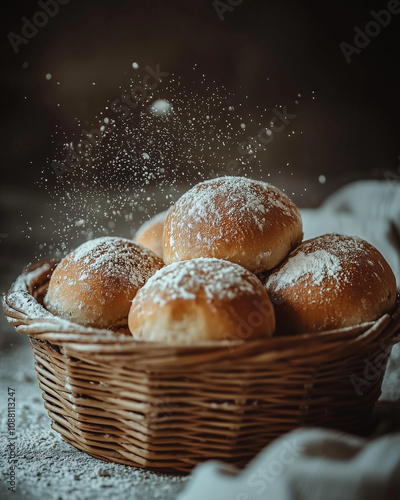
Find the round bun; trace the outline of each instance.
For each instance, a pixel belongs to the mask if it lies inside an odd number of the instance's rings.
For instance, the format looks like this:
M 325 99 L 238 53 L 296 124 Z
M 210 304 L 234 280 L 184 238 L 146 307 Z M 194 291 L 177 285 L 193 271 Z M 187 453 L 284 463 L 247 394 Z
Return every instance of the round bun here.
M 174 342 L 188 344 L 211 340 L 241 340 L 272 335 L 275 325 L 274 311 L 265 288 L 255 275 L 240 266 L 219 259 L 201 258 L 171 264 L 158 271 L 139 291 L 132 302 L 128 320 L 129 328 L 134 337 L 150 341 Z
M 162 258 L 163 254 L 163 236 L 164 224 L 167 213 L 167 211 L 163 211 L 142 224 L 136 233 L 134 240 L 135 242 L 140 244 L 154 252 L 158 256 Z
M 164 262 L 168 264 L 178 261 L 202 257 L 213 257 L 236 263 L 255 273 L 261 273 L 278 265 L 294 247 L 300 243 L 303 237 L 301 216 L 297 208 L 287 196 L 270 184 L 242 177 L 223 177 L 199 183 L 181 197 L 167 215 L 164 228 L 163 249 Z
M 377 319 L 384 314 L 392 311 L 395 305 L 396 295 L 396 279 L 389 265 L 377 249 L 360 238 L 333 234 L 328 234 L 304 242 L 290 254 L 280 267 L 269 276 L 266 286 L 274 305 L 277 323 L 277 332 L 283 334 L 314 332 L 352 326 Z
M 163 266 L 163 261 L 147 249 L 127 239 L 116 237 L 103 237 L 88 241 L 62 259 L 52 274 L 44 301 L 44 305 L 49 311 L 58 316 L 86 326 L 102 328 L 122 327 L 127 325 L 127 318 L 132 299 L 138 291 L 153 274 Z

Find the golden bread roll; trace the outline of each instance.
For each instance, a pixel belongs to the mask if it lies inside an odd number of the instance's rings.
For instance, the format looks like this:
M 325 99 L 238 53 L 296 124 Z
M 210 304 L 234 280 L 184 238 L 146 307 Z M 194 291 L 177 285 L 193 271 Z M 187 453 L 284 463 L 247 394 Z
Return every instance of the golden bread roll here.
M 158 256 L 162 258 L 163 254 L 163 234 L 164 224 L 167 213 L 167 211 L 164 211 L 157 214 L 153 217 L 147 221 L 142 224 L 136 233 L 134 239 L 135 242 L 140 244 L 154 252 Z
M 275 325 L 274 311 L 264 286 L 254 275 L 239 265 L 213 258 L 200 258 L 187 261 L 182 261 L 165 267 L 159 271 L 140 289 L 132 302 L 128 322 L 130 331 L 134 337 L 149 341 L 174 342 L 188 344 L 211 340 L 241 340 L 272 335 Z
M 86 242 L 63 258 L 52 274 L 44 301 L 45 307 L 54 314 L 82 325 L 103 328 L 127 326 L 127 318 L 132 299 L 138 291 L 153 274 L 163 266 L 163 261 L 149 250 L 127 239 L 116 237 L 101 237 Z
M 212 257 L 222 259 L 239 264 L 254 273 L 261 273 L 276 266 L 285 258 L 287 254 L 301 242 L 303 236 L 301 216 L 297 208 L 289 198 L 275 187 L 267 183 L 242 177 L 223 177 L 199 183 L 182 196 L 169 211 L 165 221 L 163 243 L 163 257 L 166 264 L 179 261 L 202 257 Z
M 396 298 L 396 279 L 389 265 L 377 249 L 367 242 L 359 238 L 334 234 L 328 234 L 304 242 L 291 253 L 279 267 L 268 278 L 266 288 L 274 305 L 277 323 L 277 333 L 286 334 L 303 333 L 341 328 L 376 320 L 385 313 L 389 313 L 394 309 Z

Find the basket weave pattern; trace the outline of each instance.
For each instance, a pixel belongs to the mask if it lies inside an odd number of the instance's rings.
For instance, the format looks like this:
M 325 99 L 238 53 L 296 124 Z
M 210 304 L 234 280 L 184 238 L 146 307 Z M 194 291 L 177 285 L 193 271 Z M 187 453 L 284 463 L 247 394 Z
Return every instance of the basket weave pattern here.
M 37 375 L 53 428 L 74 446 L 100 459 L 159 470 L 188 472 L 198 463 L 210 458 L 220 459 L 242 466 L 273 439 L 302 425 L 324 426 L 351 431 L 357 429 L 366 420 L 379 396 L 387 357 L 400 329 L 399 307 L 392 317 L 387 314 L 374 323 L 366 323 L 356 327 L 315 334 L 272 338 L 249 341 L 211 342 L 193 346 L 170 345 L 137 341 L 130 336 L 81 326 L 53 316 L 41 305 L 55 261 L 44 261 L 31 266 L 21 275 L 5 297 L 3 304 L 8 321 L 21 333 L 28 335 L 34 352 Z M 382 366 L 362 386 L 362 394 L 358 393 L 350 380 L 353 375 L 365 380 L 366 359 L 372 363 L 378 356 Z

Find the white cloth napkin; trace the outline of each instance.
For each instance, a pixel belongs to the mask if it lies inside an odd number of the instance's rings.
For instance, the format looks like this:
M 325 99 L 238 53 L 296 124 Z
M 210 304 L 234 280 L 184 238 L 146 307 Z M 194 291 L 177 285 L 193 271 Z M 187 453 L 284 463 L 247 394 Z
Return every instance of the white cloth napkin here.
M 266 448 L 241 472 L 220 462 L 210 461 L 196 467 L 188 485 L 177 500 L 351 500 L 400 500 L 400 434 L 385 436 L 368 442 L 348 435 L 326 430 L 314 429 L 294 431 L 276 440 Z
M 322 206 L 323 209 L 327 209 L 338 212 L 346 212 L 355 214 L 361 217 L 370 217 L 368 216 L 380 217 L 394 221 L 400 230 L 400 180 L 389 180 L 385 181 L 371 180 L 364 180 L 348 184 L 334 193 L 326 199 Z
M 268 445 L 241 473 L 232 467 L 216 461 L 209 461 L 195 468 L 188 486 L 179 496 L 179 500 L 337 500 L 400 500 L 400 432 L 368 441 L 341 433 L 318 429 L 304 429 L 293 431 Z M 377 247 L 392 267 L 400 288 L 400 182 L 386 181 L 360 181 L 344 187 L 329 197 L 319 209 L 302 211 L 305 239 L 333 232 L 361 237 Z M 398 344 L 393 348 L 382 388 L 382 398 L 400 402 L 400 348 Z

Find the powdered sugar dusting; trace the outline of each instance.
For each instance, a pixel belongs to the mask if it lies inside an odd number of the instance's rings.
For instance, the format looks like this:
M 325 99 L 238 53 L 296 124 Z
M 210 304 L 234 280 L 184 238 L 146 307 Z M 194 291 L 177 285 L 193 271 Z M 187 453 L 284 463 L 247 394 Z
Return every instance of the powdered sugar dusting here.
M 177 202 L 169 218 L 170 229 L 169 236 L 169 245 L 172 252 L 179 256 L 179 247 L 196 244 L 196 240 L 211 249 L 238 241 L 244 241 L 254 236 L 254 229 L 262 232 L 268 229 L 276 218 L 277 209 L 292 221 L 301 219 L 294 206 L 287 197 L 276 188 L 268 183 L 242 177 L 231 177 L 227 176 L 202 182 L 184 194 Z M 208 229 L 206 233 L 196 230 L 202 225 Z M 226 230 L 227 219 L 230 225 L 229 231 Z
M 157 304 L 162 305 L 178 299 L 193 300 L 200 294 L 204 294 L 208 301 L 232 300 L 240 295 L 255 294 L 257 290 L 262 291 L 259 280 L 251 273 L 238 265 L 214 258 L 200 258 L 191 260 L 177 262 L 163 268 L 155 273 L 138 293 L 134 300 L 152 300 Z
M 128 239 L 108 236 L 88 241 L 80 246 L 64 258 L 56 268 L 51 278 L 48 290 L 44 299 L 44 306 L 54 314 L 83 325 L 101 327 L 125 327 L 131 300 L 140 288 L 154 272 L 164 265 L 162 259 L 146 248 Z
M 309 254 L 303 252 L 299 252 L 287 261 L 280 271 L 271 276 L 268 282 L 268 286 L 272 285 L 276 283 L 275 291 L 278 291 L 298 281 L 304 277 L 311 277 L 313 284 L 320 285 L 324 278 L 329 276 L 338 281 L 339 273 L 343 269 L 340 263 L 340 259 L 336 256 L 325 250 L 317 250 Z
M 232 177 L 227 176 L 220 179 L 211 179 L 198 184 L 196 190 L 192 190 L 184 195 L 190 203 L 190 208 L 191 212 L 195 212 L 195 216 L 203 220 L 207 218 L 210 211 L 215 211 L 221 205 L 225 208 L 229 214 L 235 214 L 238 210 L 241 215 L 250 214 L 258 219 L 261 225 L 264 221 L 264 216 L 268 210 L 265 206 L 264 197 L 254 188 L 261 184 L 257 181 L 242 177 Z M 206 187 L 213 185 L 217 188 L 213 191 Z
M 148 270 L 156 267 L 160 267 L 159 260 L 152 252 L 137 244 L 128 239 L 108 236 L 87 241 L 76 249 L 71 256 L 73 261 L 79 265 L 80 272 L 78 281 L 85 281 L 99 271 L 106 276 L 121 279 L 137 286 L 142 286 L 152 272 Z M 74 281 L 71 286 L 75 285 Z
M 223 223 L 223 217 L 227 215 L 241 219 L 251 217 L 261 231 L 265 225 L 268 208 L 263 205 L 263 198 L 256 189 L 252 189 L 257 183 L 249 179 L 232 177 L 225 177 L 217 181 L 214 179 L 200 183 L 193 189 L 184 194 L 178 203 L 188 208 L 186 220 L 176 223 L 180 228 L 184 228 L 188 219 L 192 219 L 196 222 L 211 222 L 214 228 Z M 208 189 L 209 185 L 215 185 L 215 190 Z
M 49 318 L 53 316 L 37 302 L 31 294 L 27 291 L 19 291 L 17 292 L 13 292 L 8 295 L 8 300 L 13 306 L 19 310 L 23 311 L 31 318 Z
M 269 278 L 266 285 L 268 290 L 276 292 L 294 284 L 304 282 L 319 286 L 328 278 L 330 286 L 334 286 L 339 289 L 343 284 L 351 280 L 350 274 L 361 265 L 370 267 L 370 274 L 376 274 L 376 266 L 382 267 L 381 263 L 377 263 L 371 258 L 367 257 L 372 255 L 373 248 L 365 241 L 357 237 L 353 237 L 336 234 L 329 234 L 303 242 Z M 382 279 L 377 274 L 377 280 Z

